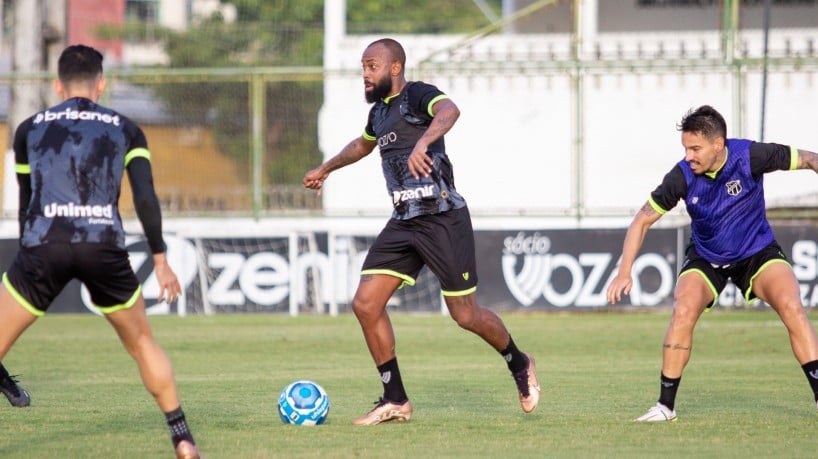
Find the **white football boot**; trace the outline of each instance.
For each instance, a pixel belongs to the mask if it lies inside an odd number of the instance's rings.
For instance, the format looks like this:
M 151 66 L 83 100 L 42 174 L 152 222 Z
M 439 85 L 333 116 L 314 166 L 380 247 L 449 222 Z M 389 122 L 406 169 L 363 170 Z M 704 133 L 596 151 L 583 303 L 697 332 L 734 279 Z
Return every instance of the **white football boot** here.
M 661 403 L 658 403 L 652 407 L 643 415 L 635 419 L 634 422 L 650 422 L 673 421 L 677 419 L 675 411 L 670 409 Z

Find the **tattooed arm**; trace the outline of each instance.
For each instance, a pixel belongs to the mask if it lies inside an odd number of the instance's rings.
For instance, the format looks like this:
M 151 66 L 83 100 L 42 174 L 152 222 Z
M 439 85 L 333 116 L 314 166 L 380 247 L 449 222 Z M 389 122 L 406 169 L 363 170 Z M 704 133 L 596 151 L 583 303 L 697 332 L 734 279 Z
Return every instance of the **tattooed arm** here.
M 426 153 L 428 146 L 448 132 L 453 126 L 459 117 L 460 111 L 453 101 L 449 99 L 442 99 L 435 103 L 432 109 L 434 117 L 423 135 L 417 142 L 408 160 L 408 166 L 413 177 L 417 179 L 421 175 L 428 176 L 431 172 L 432 159 Z
M 631 273 L 632 267 L 638 253 L 642 246 L 647 230 L 662 216 L 651 206 L 650 202 L 646 202 L 635 216 L 627 231 L 623 245 L 623 250 L 617 274 L 612 280 L 607 290 L 607 298 L 610 303 L 615 303 L 621 300 L 622 295 L 629 293 L 633 283 Z
M 331 172 L 358 161 L 372 152 L 376 146 L 376 142 L 365 138 L 362 136 L 351 141 L 336 155 L 317 167 L 307 172 L 302 181 L 303 186 L 310 189 L 318 190 L 319 194 L 324 182 Z

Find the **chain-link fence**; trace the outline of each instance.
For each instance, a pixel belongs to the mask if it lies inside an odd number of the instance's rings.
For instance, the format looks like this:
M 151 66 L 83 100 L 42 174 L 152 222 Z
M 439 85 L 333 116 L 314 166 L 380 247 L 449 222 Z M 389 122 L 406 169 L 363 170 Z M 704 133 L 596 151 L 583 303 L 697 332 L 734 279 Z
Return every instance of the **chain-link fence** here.
M 251 70 L 209 69 L 186 73 L 163 70 L 131 72 L 107 71 L 107 89 L 100 102 L 131 118 L 143 128 L 151 151 L 156 190 L 163 208 L 168 214 L 178 216 L 201 215 L 258 215 L 267 212 L 308 211 L 320 208 L 320 200 L 314 191 L 306 190 L 299 184 L 305 171 L 321 162 L 322 158 L 317 145 L 317 116 L 321 103 L 323 87 L 321 69 L 303 68 L 296 72 L 256 69 Z M 120 208 L 125 216 L 133 213 L 129 187 L 124 185 Z M 9 92 L 14 81 L 0 81 L 0 91 Z M 0 139 L 0 144 L 6 144 L 7 134 Z
M 364 44 L 380 34 L 401 34 L 411 58 L 408 78 L 429 80 L 457 97 L 465 114 L 451 146 L 478 157 L 497 150 L 505 153 L 503 164 L 494 164 L 495 184 L 514 190 L 507 202 L 496 196 L 482 197 L 484 169 L 459 161 L 460 179 L 478 211 L 493 212 L 521 209 L 532 212 L 580 215 L 610 211 L 607 181 L 609 170 L 642 170 L 650 160 L 663 172 L 672 157 L 659 157 L 652 149 L 619 156 L 608 154 L 608 139 L 622 130 L 608 120 L 637 119 L 645 132 L 663 129 L 686 108 L 703 101 L 720 104 L 733 120 L 732 134 L 753 133 L 763 119 L 760 109 L 761 78 L 770 68 L 770 112 L 784 113 L 772 127 L 784 140 L 810 146 L 811 139 L 790 134 L 792 100 L 808 106 L 818 65 L 814 2 L 779 2 L 772 22 L 781 27 L 767 39 L 758 28 L 762 16 L 759 2 L 705 2 L 694 8 L 684 2 L 519 0 L 515 2 L 456 0 L 439 2 L 432 21 L 423 7 L 409 8 L 402 1 L 347 0 L 340 40 L 326 40 L 333 22 L 324 16 L 323 2 L 307 0 L 300 2 L 266 2 L 255 9 L 240 1 L 234 23 L 219 17 L 189 24 L 185 32 L 165 32 L 138 14 L 136 23 L 96 31 L 102 36 L 123 41 L 123 56 L 135 57 L 131 44 L 162 44 L 167 66 L 147 68 L 115 61 L 106 66 L 107 90 L 101 101 L 142 125 L 152 152 L 156 188 L 166 216 L 260 216 L 319 211 L 323 206 L 341 213 L 371 208 L 358 197 L 350 201 L 344 193 L 320 195 L 301 186 L 302 175 L 361 131 L 363 116 L 348 124 L 353 98 L 356 111 L 362 107 L 359 58 Z M 11 128 L 2 110 L 10 106 L 12 88 L 25 86 L 37 93 L 43 107 L 53 104 L 52 73 L 0 73 L 0 146 L 6 152 Z M 2 0 L 4 37 L 15 35 L 9 3 Z M 639 202 L 653 180 L 638 183 L 638 197 L 620 196 L 621 206 Z M 133 216 L 129 187 L 124 185 L 120 208 L 126 217 Z M 538 153 L 528 141 L 539 134 L 547 139 L 548 148 Z M 5 167 L 4 193 L 14 188 L 14 175 Z M 333 125 L 319 128 L 321 110 Z M 382 185 L 370 194 L 382 203 Z M 591 14 L 580 11 L 579 4 L 595 6 Z M 522 202 L 520 196 L 536 196 L 537 203 Z M 538 185 L 530 192 L 522 188 L 527 182 Z M 352 177 L 356 192 L 364 182 Z M 479 120 L 492 117 L 488 128 Z M 514 2 L 518 9 L 505 11 Z

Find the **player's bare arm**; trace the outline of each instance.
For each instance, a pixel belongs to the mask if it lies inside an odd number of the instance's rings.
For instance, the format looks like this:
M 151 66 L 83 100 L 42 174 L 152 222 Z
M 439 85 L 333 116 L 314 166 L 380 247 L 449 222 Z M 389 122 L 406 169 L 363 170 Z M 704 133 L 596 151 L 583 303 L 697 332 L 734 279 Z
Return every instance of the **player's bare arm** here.
M 422 137 L 417 142 L 413 151 L 408 160 L 408 166 L 411 174 L 417 179 L 421 175 L 428 177 L 431 172 L 432 159 L 426 153 L 429 144 L 430 144 L 444 135 L 451 129 L 459 117 L 460 112 L 457 106 L 449 99 L 442 99 L 434 104 L 432 111 L 435 116 Z
M 813 152 L 801 149 L 798 149 L 798 169 L 810 169 L 818 173 L 818 154 Z
M 356 162 L 371 153 L 376 145 L 376 142 L 368 140 L 363 137 L 358 137 L 346 145 L 339 153 L 322 164 L 306 173 L 302 182 L 305 188 L 320 190 L 324 182 L 331 172 Z
M 659 216 L 660 216 L 658 212 L 651 206 L 649 202 L 645 202 L 639 211 L 639 213 L 644 215 L 645 217 L 650 218 L 654 217 L 654 215 L 657 220 Z
M 631 273 L 633 263 L 643 243 L 646 234 L 648 230 L 661 216 L 651 205 L 648 201 L 645 203 L 635 216 L 627 232 L 623 246 L 623 250 L 617 274 L 612 280 L 607 289 L 607 300 L 612 304 L 621 300 L 622 295 L 629 293 L 633 283 Z

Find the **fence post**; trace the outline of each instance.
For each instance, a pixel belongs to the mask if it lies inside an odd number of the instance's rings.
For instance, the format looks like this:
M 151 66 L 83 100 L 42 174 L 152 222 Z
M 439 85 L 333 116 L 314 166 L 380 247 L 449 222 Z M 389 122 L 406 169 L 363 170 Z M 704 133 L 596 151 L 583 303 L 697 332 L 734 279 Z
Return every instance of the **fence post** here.
M 251 143 L 252 158 L 251 162 L 252 166 L 251 176 L 253 217 L 257 220 L 259 218 L 262 207 L 262 186 L 264 139 L 263 132 L 265 123 L 266 103 L 265 87 L 263 77 L 257 73 L 252 73 L 250 83 L 250 112 L 252 129 L 251 130 Z

